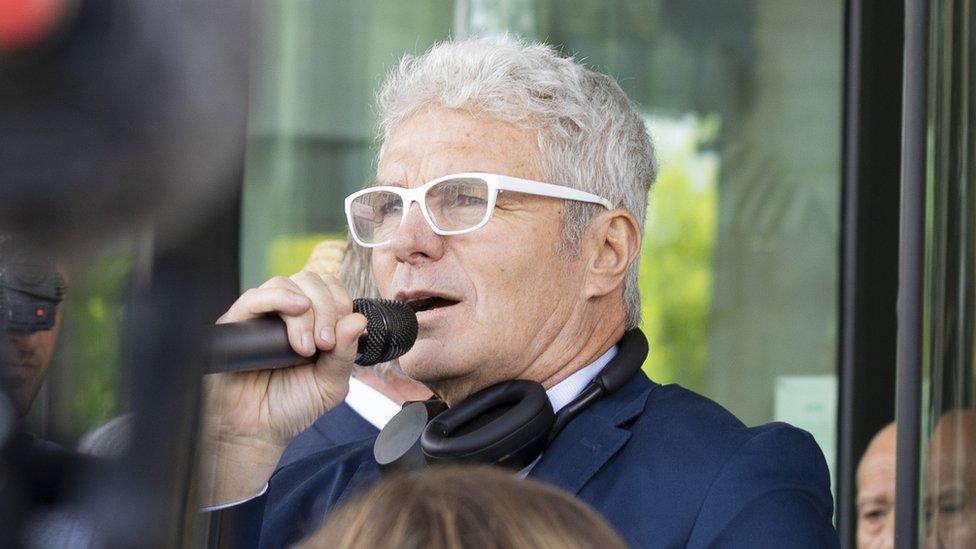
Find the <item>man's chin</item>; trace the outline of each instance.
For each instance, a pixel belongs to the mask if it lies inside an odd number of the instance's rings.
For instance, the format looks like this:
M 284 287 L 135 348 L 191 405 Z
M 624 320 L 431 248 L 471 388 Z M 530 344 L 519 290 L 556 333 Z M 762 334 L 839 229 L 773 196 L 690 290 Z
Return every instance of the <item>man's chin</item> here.
M 0 379 L 5 387 L 22 386 L 32 377 L 32 367 L 19 364 L 14 364 L 6 363 L 0 365 Z
M 2 378 L 2 396 L 7 398 L 19 417 L 27 414 L 37 392 L 29 389 L 26 383 L 22 380 L 13 380 L 8 382 L 8 378 Z
M 399 364 L 402 371 L 410 378 L 426 385 L 439 383 L 443 381 L 463 377 L 468 373 L 464 369 L 465 365 L 459 361 L 451 358 L 452 353 L 437 341 L 428 339 L 419 339 L 410 351 L 399 358 Z

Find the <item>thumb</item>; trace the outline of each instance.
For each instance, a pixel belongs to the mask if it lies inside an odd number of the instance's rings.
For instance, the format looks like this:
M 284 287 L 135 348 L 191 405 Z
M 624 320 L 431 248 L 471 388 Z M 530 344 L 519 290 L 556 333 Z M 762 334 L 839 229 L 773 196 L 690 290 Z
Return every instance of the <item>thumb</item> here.
M 367 325 L 367 320 L 365 316 L 359 313 L 352 313 L 345 316 L 338 321 L 336 325 L 336 344 L 333 350 L 332 355 L 339 360 L 346 362 L 353 362 L 358 349 L 358 341 L 360 336 L 365 332 Z

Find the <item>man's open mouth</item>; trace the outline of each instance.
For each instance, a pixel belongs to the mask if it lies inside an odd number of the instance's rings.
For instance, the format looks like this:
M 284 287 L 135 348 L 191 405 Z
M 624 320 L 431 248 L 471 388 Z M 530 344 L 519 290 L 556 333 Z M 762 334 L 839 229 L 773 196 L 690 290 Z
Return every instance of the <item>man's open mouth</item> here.
M 417 313 L 446 307 L 459 303 L 459 301 L 449 299 L 435 296 L 430 296 L 421 298 L 409 300 L 405 303 Z

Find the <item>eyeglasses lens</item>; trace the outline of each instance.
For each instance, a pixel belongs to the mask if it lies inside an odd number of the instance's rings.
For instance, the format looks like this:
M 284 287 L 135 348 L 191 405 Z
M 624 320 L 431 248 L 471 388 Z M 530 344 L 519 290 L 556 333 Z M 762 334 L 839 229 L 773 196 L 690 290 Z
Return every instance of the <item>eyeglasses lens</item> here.
M 380 243 L 392 239 L 402 217 L 403 203 L 401 197 L 394 193 L 386 191 L 376 191 L 360 195 L 351 203 L 351 211 L 353 220 L 352 229 L 357 237 L 362 241 L 368 244 Z
M 438 229 L 446 231 L 455 231 L 473 228 L 482 222 L 488 213 L 488 185 L 484 180 L 473 178 L 460 178 L 442 181 L 428 189 L 425 199 L 428 211 Z

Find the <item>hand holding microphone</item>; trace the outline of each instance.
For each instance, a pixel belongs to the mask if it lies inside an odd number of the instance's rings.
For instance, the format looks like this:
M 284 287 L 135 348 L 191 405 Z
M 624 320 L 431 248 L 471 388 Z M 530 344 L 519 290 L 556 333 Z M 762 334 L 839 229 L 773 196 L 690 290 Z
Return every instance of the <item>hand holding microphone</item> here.
M 225 373 L 205 375 L 205 451 L 213 477 L 212 487 L 204 496 L 204 504 L 223 503 L 253 496 L 259 492 L 290 440 L 324 413 L 342 402 L 348 390 L 348 381 L 356 357 L 383 351 L 367 344 L 361 348 L 360 340 L 364 333 L 382 335 L 383 315 L 373 318 L 367 331 L 367 317 L 354 310 L 352 300 L 339 280 L 331 275 L 303 271 L 290 277 L 275 277 L 259 287 L 245 292 L 218 321 L 217 330 L 247 330 L 263 324 L 257 331 L 265 335 L 276 334 L 280 343 L 262 347 L 272 353 L 294 358 L 299 365 L 242 371 L 259 365 L 242 361 L 223 361 Z M 273 356 L 266 366 L 281 366 Z M 215 347 L 221 347 L 218 334 Z M 289 349 L 281 345 L 286 339 Z
M 266 316 L 249 321 L 219 324 L 213 330 L 210 345 L 211 354 L 207 373 L 254 370 L 289 367 L 314 363 L 318 356 L 318 349 L 313 356 L 303 356 L 290 347 L 286 326 L 278 318 Z M 415 312 L 404 303 L 392 300 L 360 298 L 353 300 L 353 311 L 366 316 L 368 329 L 359 337 L 354 363 L 361 366 L 370 366 L 396 358 L 407 352 L 416 340 L 418 327 Z
M 281 351 L 301 357 L 302 364 L 283 368 L 233 371 L 205 376 L 208 431 L 211 425 L 216 428 L 215 434 L 224 439 L 244 441 L 259 441 L 268 446 L 284 448 L 293 437 L 326 411 L 342 402 L 348 390 L 348 381 L 357 351 L 359 338 L 366 329 L 367 321 L 363 315 L 353 311 L 352 302 L 342 285 L 332 276 L 321 276 L 306 270 L 289 277 L 275 277 L 258 287 L 247 291 L 217 320 L 217 324 L 242 323 L 273 315 L 273 322 L 284 326 L 285 338 L 291 350 Z

